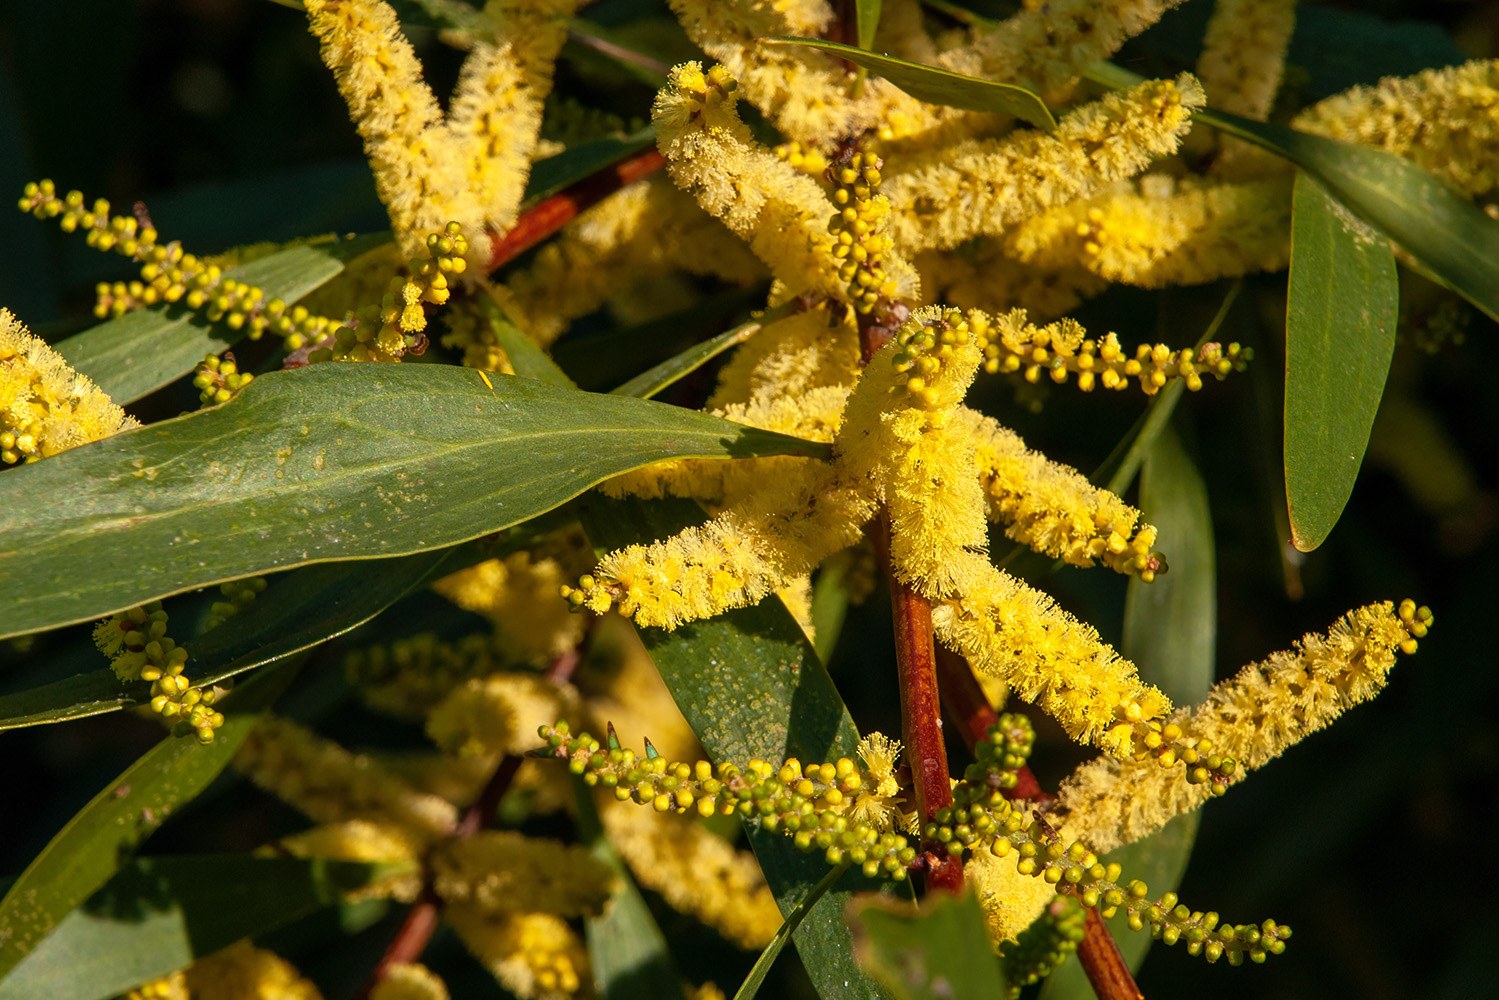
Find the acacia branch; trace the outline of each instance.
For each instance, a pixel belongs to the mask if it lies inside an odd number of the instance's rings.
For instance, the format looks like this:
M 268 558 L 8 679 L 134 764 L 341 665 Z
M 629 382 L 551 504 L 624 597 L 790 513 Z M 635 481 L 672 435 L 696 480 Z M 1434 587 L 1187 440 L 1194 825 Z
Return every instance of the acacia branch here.
M 657 149 L 651 147 L 639 151 L 576 182 L 556 194 L 544 199 L 522 213 L 513 227 L 505 233 L 490 232 L 491 253 L 485 269 L 491 272 L 508 263 L 554 234 L 584 211 L 620 189 L 655 172 L 665 165 L 665 159 Z

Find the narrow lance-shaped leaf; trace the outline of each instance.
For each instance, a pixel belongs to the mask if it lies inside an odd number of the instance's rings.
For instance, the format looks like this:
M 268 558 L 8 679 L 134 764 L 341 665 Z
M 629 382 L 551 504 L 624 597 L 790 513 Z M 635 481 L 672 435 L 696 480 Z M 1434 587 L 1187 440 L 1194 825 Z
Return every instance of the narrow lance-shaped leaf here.
M 325 564 L 295 570 L 278 579 L 274 587 L 231 620 L 186 643 L 190 655 L 183 672 L 199 685 L 215 683 L 301 652 L 362 625 L 433 576 L 440 567 L 452 572 L 464 563 L 451 549 L 371 562 Z M 60 722 L 117 711 L 148 702 L 151 686 L 143 682 L 122 682 L 108 667 L 103 668 L 0 697 L 0 730 Z
M 62 918 L 107 882 L 140 844 L 175 811 L 202 791 L 224 768 L 260 720 L 261 713 L 290 679 L 292 672 L 284 668 L 247 682 L 225 701 L 226 721 L 206 747 L 190 737 L 167 737 L 141 757 L 75 815 L 21 874 L 0 902 L 0 978 L 4 976 L 57 927 Z
M 1302 551 L 1312 551 L 1326 539 L 1351 495 L 1383 390 L 1394 347 L 1399 287 L 1394 258 L 1387 243 L 1352 219 L 1305 173 L 1295 181 L 1292 221 L 1291 261 L 1287 300 L 1285 418 L 1285 479 L 1293 544 Z
M 676 703 L 711 759 L 743 762 L 751 759 L 816 761 L 856 755 L 859 734 L 832 681 L 794 619 L 778 599 L 771 597 L 757 605 L 671 631 L 644 628 L 640 634 Z M 850 871 L 820 898 L 793 937 L 803 964 L 823 1000 L 855 1000 L 886 995 L 853 961 L 851 937 L 841 913 L 856 888 L 873 888 L 876 884 Z M 594 500 L 583 509 L 583 524 L 596 548 L 612 548 L 646 539 L 665 537 L 704 517 L 695 504 L 679 501 L 652 502 Z M 828 873 L 823 857 L 799 852 L 782 833 L 751 826 L 748 836 L 783 915 L 791 913 Z
M 320 908 L 338 904 L 348 894 L 411 867 L 411 861 L 371 863 L 242 855 L 147 858 L 130 863 L 84 905 L 65 916 L 54 932 L 0 983 L 0 1000 L 65 997 L 75 1000 L 105 1000 L 149 980 L 166 975 L 239 940 L 270 931 Z
M 882 0 L 856 0 L 855 13 L 857 30 L 856 37 L 859 48 L 867 50 L 872 48 L 877 31 L 882 8 Z
M 1008 114 L 1048 131 L 1056 129 L 1056 119 L 1040 96 L 1020 86 L 981 79 L 872 52 L 853 46 L 812 38 L 762 38 L 763 45 L 805 45 L 820 49 L 861 67 L 883 78 L 920 101 L 973 111 Z
M 482 374 L 452 365 L 322 365 L 262 376 L 226 405 L 111 437 L 4 474 L 0 497 L 0 635 L 25 633 L 97 617 L 150 599 L 239 577 L 316 562 L 392 556 L 442 548 L 528 520 L 558 506 L 605 478 L 664 458 L 727 458 L 766 454 L 826 455 L 828 448 L 658 403 L 554 388 L 533 380 Z
M 766 326 L 794 312 L 797 307 L 794 302 L 789 302 L 694 346 L 653 367 L 612 390 L 610 394 L 643 398 L 650 398 L 726 351 L 745 342 Z
M 91 328 L 58 343 L 56 349 L 70 365 L 90 378 L 117 403 L 124 404 L 140 398 L 190 372 L 209 353 L 217 353 L 241 340 L 244 334 L 222 322 L 215 323 L 181 306 L 161 306 L 138 310 Z M 349 261 L 390 241 L 389 233 L 343 239 L 332 237 L 291 247 L 225 272 L 225 277 L 263 288 L 267 300 L 278 298 L 292 304 L 338 275 Z
M 1216 557 L 1212 521 L 1205 484 L 1175 431 L 1168 426 L 1157 436 L 1143 463 L 1139 502 L 1148 521 L 1157 526 L 1172 566 L 1149 585 L 1132 578 L 1127 591 L 1122 652 L 1139 666 L 1142 675 L 1182 706 L 1202 701 L 1213 682 L 1216 640 Z M 1111 852 L 1107 859 L 1120 863 L 1131 876 L 1154 886 L 1177 887 L 1189 861 L 1201 812 L 1195 811 L 1175 818 L 1155 834 Z M 1093 1000 L 1094 993 L 1078 962 L 1073 958 L 1046 979 L 1041 1000 Z M 1117 914 L 1108 924 L 1129 968 L 1138 969 L 1153 942 L 1149 935 L 1130 931 L 1125 917 Z
M 942 894 L 929 898 L 922 907 L 874 898 L 859 898 L 849 907 L 848 919 L 853 926 L 859 963 L 901 1000 L 948 1000 L 952 998 L 1002 998 L 1009 995 L 1000 963 L 993 951 L 981 906 L 971 892 L 956 896 Z

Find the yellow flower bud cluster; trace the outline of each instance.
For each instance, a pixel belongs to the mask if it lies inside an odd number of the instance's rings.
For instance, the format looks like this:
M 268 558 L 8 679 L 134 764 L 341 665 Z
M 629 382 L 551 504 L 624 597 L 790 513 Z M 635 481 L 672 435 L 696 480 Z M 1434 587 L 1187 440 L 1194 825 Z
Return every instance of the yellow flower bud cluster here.
M 1252 351 L 1237 344 L 1206 343 L 1199 349 L 1173 349 L 1164 344 L 1140 344 L 1130 357 L 1112 332 L 1100 339 L 1088 338 L 1082 326 L 1070 317 L 1039 327 L 1029 322 L 1025 309 L 1017 309 L 993 319 L 976 310 L 969 311 L 968 320 L 984 353 L 984 370 L 989 373 L 1021 373 L 1028 382 L 1038 382 L 1044 375 L 1060 385 L 1075 375 L 1079 390 L 1090 391 L 1096 387 L 1123 391 L 1133 378 L 1146 395 L 1153 395 L 1173 379 L 1181 379 L 1190 391 L 1200 390 L 1204 374 L 1221 380 L 1234 371 L 1242 371 L 1252 357 Z
M 322 1000 L 322 994 L 312 982 L 301 975 L 295 967 L 271 951 L 256 947 L 247 938 L 195 962 L 186 972 L 187 993 L 195 1000 L 238 1000 L 242 998 L 274 998 L 278 1000 Z
M 953 406 L 954 401 L 943 397 L 933 385 L 942 371 L 946 362 L 953 357 L 957 348 L 970 343 L 972 330 L 966 317 L 956 309 L 927 309 L 900 328 L 895 335 L 896 352 L 891 356 L 891 363 L 898 377 L 892 391 L 903 391 L 910 396 L 911 404 L 927 410 Z
M 310 314 L 304 307 L 290 306 L 278 297 L 267 300 L 263 289 L 225 276 L 221 267 L 187 252 L 177 243 L 160 244 L 155 228 L 140 225 L 134 217 L 111 216 L 109 203 L 101 198 L 88 207 L 81 192 L 71 191 L 59 199 L 52 180 L 26 184 L 18 207 L 40 219 L 57 218 L 63 231 L 85 230 L 89 245 L 103 251 L 113 251 L 141 264 L 140 280 L 121 286 L 101 286 L 99 300 L 107 315 L 131 307 L 175 302 L 256 340 L 268 331 L 284 338 L 289 351 L 315 343 L 336 326 L 334 319 Z
M 139 425 L 133 418 L 128 416 L 86 377 L 72 370 L 58 353 L 31 333 L 7 309 L 0 309 L 0 462 L 7 465 L 44 459 L 63 451 Z
M 854 150 L 846 158 L 840 157 L 828 169 L 828 175 L 835 185 L 831 195 L 836 208 L 827 229 L 835 239 L 833 254 L 838 263 L 838 276 L 847 286 L 848 298 L 858 312 L 868 314 L 883 300 L 888 301 L 896 292 L 896 285 L 886 273 L 884 262 L 894 245 L 889 233 L 890 205 L 879 193 L 882 162 L 873 152 Z
M 313 352 L 310 360 L 376 361 L 395 362 L 409 353 L 418 355 L 425 352 L 428 342 L 425 332 L 427 320 L 424 304 L 444 305 L 451 296 L 450 278 L 464 274 L 467 264 L 468 243 L 458 222 L 448 222 L 441 233 L 428 234 L 422 255 L 412 257 L 407 264 L 407 276 L 396 275 L 391 280 L 379 307 L 364 307 L 355 318 L 336 329 L 332 346 Z
M 97 647 L 111 659 L 111 668 L 122 681 L 138 680 L 151 683 L 149 708 L 174 725 L 180 733 L 193 732 L 202 745 L 212 743 L 215 730 L 223 726 L 224 716 L 213 708 L 216 698 L 216 689 L 193 687 L 183 672 L 189 653 L 166 634 L 168 617 L 159 601 L 115 614 L 96 624 L 93 635 Z
M 470 680 L 452 690 L 427 716 L 426 729 L 429 738 L 444 751 L 460 756 L 491 756 L 503 753 L 523 753 L 533 745 L 531 735 L 540 721 L 576 711 L 576 701 L 565 689 L 537 675 L 515 672 L 501 672 Z
M 722 815 L 757 821 L 765 829 L 785 831 L 800 850 L 822 850 L 830 865 L 850 861 L 867 875 L 901 880 L 918 853 L 903 835 L 855 820 L 850 813 L 862 791 L 881 782 L 850 758 L 804 766 L 794 758 L 777 767 L 762 760 L 750 760 L 742 769 L 731 762 L 674 762 L 655 754 L 649 742 L 644 760 L 612 739 L 608 751 L 586 733 L 573 737 L 565 723 L 538 729 L 547 746 L 536 755 L 568 761 L 570 770 L 590 785 L 611 789 L 618 800 L 647 804 L 658 812 L 695 813 L 702 816 Z
M 200 402 L 206 405 L 215 405 L 227 402 L 255 377 L 251 373 L 239 371 L 233 352 L 226 352 L 222 357 L 212 354 L 207 355 L 194 370 L 193 386 L 200 390 Z
M 185 971 L 177 971 L 163 977 L 149 981 L 138 986 L 125 995 L 124 1000 L 192 1000 L 188 989 Z
M 508 913 L 490 914 L 468 904 L 451 904 L 444 909 L 444 918 L 472 954 L 504 988 L 522 1000 L 568 1000 L 579 995 L 589 978 L 588 958 L 583 943 L 567 922 L 555 915 L 543 913 Z
M 450 994 L 443 980 L 435 973 L 421 963 L 397 962 L 384 967 L 384 976 L 369 992 L 369 1000 L 450 1000 Z
M 777 157 L 804 174 L 815 179 L 822 179 L 826 177 L 830 162 L 825 154 L 815 147 L 794 140 L 777 145 L 773 149 Z

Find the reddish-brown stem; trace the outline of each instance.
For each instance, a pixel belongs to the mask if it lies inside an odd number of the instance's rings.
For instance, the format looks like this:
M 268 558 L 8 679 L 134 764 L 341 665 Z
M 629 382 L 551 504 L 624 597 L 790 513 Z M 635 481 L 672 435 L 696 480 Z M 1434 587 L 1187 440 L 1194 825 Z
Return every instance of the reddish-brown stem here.
M 960 724 L 969 743 L 974 744 L 985 738 L 989 730 L 998 720 L 998 714 L 988 700 L 966 661 L 958 655 L 944 649 L 937 652 L 937 668 L 943 705 L 951 718 Z M 1088 908 L 1086 915 L 1084 938 L 1078 949 L 1079 958 L 1099 1000 L 1141 1000 L 1142 996 L 1114 941 L 1110 930 L 1094 908 Z M 1017 786 L 1005 793 L 1012 800 L 1046 801 L 1053 797 L 1044 791 L 1028 766 L 1019 770 Z
M 937 655 L 937 670 L 942 702 L 949 716 L 962 727 L 967 742 L 972 745 L 986 738 L 990 728 L 998 722 L 998 714 L 988 700 L 966 661 L 951 650 L 939 649 Z M 1005 794 L 1008 798 L 1020 800 L 1043 800 L 1051 798 L 1042 788 L 1029 767 L 1021 767 L 1016 786 Z
M 508 233 L 490 233 L 491 251 L 486 270 L 494 271 L 554 234 L 584 211 L 616 191 L 649 175 L 664 166 L 665 158 L 654 148 L 646 148 L 576 182 L 558 193 L 542 200 L 523 213 Z
M 392 965 L 417 961 L 437 929 L 443 901 L 427 885 L 412 906 L 366 982 L 357 995 L 357 1000 L 367 1000 L 376 986 L 386 978 Z M 508 791 L 525 757 L 507 753 L 501 760 L 480 794 L 465 811 L 454 830 L 454 839 L 466 839 L 484 829 L 492 820 L 500 801 Z M 593 630 L 589 628 L 578 646 L 553 658 L 544 675 L 557 685 L 566 684 L 586 654 L 586 647 Z
M 1143 1000 L 1143 996 L 1107 927 L 1095 908 L 1087 908 L 1085 920 L 1085 935 L 1078 947 L 1077 954 L 1083 969 L 1097 997 L 1101 1000 Z

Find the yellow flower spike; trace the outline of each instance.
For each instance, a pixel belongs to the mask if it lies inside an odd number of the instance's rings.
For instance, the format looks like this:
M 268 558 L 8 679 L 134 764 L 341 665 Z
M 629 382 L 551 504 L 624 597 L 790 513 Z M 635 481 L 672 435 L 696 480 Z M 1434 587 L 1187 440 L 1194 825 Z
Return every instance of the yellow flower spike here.
M 322 1000 L 322 994 L 312 982 L 302 977 L 292 965 L 272 952 L 255 947 L 246 939 L 194 963 L 185 973 L 188 990 L 193 1000 L 242 1000 L 246 997 L 273 997 L 277 1000 Z
M 0 309 L 0 463 L 11 464 L 35 461 L 139 425 L 84 376 L 72 370 L 57 352 L 35 336 L 8 310 Z
M 566 922 L 551 914 L 489 914 L 468 904 L 455 904 L 445 908 L 444 917 L 467 948 L 504 988 L 523 1000 L 571 1000 L 581 994 L 590 976 L 586 950 L 581 940 Z
M 512 651 L 493 636 L 471 635 L 452 642 L 441 640 L 433 633 L 419 633 L 384 645 L 369 646 L 349 653 L 344 661 L 345 673 L 361 698 L 369 707 L 393 717 L 415 721 L 421 719 L 456 688 L 471 679 L 484 677 L 513 664 Z
M 424 844 L 401 827 L 362 819 L 350 819 L 322 825 L 281 839 L 276 846 L 278 850 L 299 858 L 320 858 L 358 862 L 419 861 Z M 384 878 L 357 891 L 349 899 L 391 898 L 408 903 L 414 901 L 423 888 L 423 874 L 414 865 L 411 870 Z
M 496 626 L 496 640 L 518 660 L 541 666 L 550 658 L 574 648 L 582 637 L 583 622 L 556 601 L 556 591 L 570 573 L 558 559 L 520 551 L 500 559 L 487 560 L 436 581 L 432 588 L 462 608 L 488 618 Z M 581 561 L 582 549 L 569 553 L 569 562 Z
M 971 140 L 908 157 L 887 171 L 882 188 L 892 207 L 892 232 L 897 246 L 909 253 L 929 248 L 950 248 L 979 235 L 996 235 L 1038 213 L 1087 196 L 1115 182 L 1139 174 L 1155 158 L 1173 153 L 1191 125 L 1190 112 L 1204 103 L 1203 91 L 1195 78 L 1185 74 L 1176 80 L 1147 81 L 1129 91 L 1108 94 L 1065 115 L 1054 132 L 1019 131 L 998 140 Z
M 844 291 L 833 252 L 834 238 L 826 231 L 831 205 L 818 184 L 755 142 L 736 112 L 732 78 L 715 81 L 695 62 L 674 67 L 666 87 L 659 92 L 653 106 L 658 146 L 668 161 L 668 170 L 678 186 L 691 193 L 706 212 L 716 217 L 744 241 L 791 293 L 812 292 L 838 296 Z
M 653 811 L 620 805 L 601 809 L 601 818 L 611 845 L 627 863 L 641 885 L 661 894 L 672 907 L 697 919 L 720 932 L 726 939 L 744 949 L 759 949 L 770 941 L 783 919 L 756 860 L 688 816 L 660 815 Z
M 370 1000 L 450 1000 L 450 995 L 444 982 L 438 975 L 420 963 L 398 962 L 385 966 L 383 979 L 374 986 L 369 995 Z
M 1468 198 L 1487 194 L 1499 186 L 1499 79 L 1499 60 L 1481 59 L 1453 67 L 1426 70 L 1407 78 L 1386 78 L 1373 87 L 1357 87 L 1324 100 L 1300 113 L 1291 123 L 1297 128 L 1343 141 L 1355 142 L 1398 155 L 1433 173 Z
M 534 730 L 542 722 L 571 714 L 576 708 L 576 696 L 540 676 L 511 672 L 472 679 L 455 689 L 427 714 L 426 733 L 440 749 L 459 756 L 490 756 L 507 753 L 522 754 L 534 747 Z
M 186 975 L 185 971 L 178 971 L 168 975 L 142 984 L 126 994 L 124 1000 L 192 1000 L 188 990 Z
M 1373 698 L 1383 687 L 1399 653 L 1410 654 L 1431 623 L 1430 612 L 1407 600 L 1397 607 L 1388 602 L 1362 607 L 1343 616 L 1325 635 L 1309 634 L 1296 647 L 1244 667 L 1235 677 L 1217 684 L 1202 705 L 1177 712 L 1171 719 L 1191 740 L 1209 743 L 1214 753 L 1234 758 L 1238 766 L 1228 781 L 1238 781 L 1308 735 L 1324 728 L 1349 708 Z M 1154 762 L 1101 759 L 1082 766 L 1062 784 L 1057 807 L 1067 812 L 1067 833 L 1100 851 L 1109 851 L 1152 833 L 1173 817 L 1199 807 L 1215 794 L 1211 783 L 1192 784 L 1182 768 L 1163 768 Z
M 1196 72 L 1215 108 L 1257 120 L 1267 119 L 1285 68 L 1286 54 L 1295 20 L 1295 0 L 1216 0 L 1207 26 Z M 1226 139 L 1212 171 L 1221 175 L 1253 149 L 1240 140 Z M 1250 154 L 1251 161 L 1259 159 L 1258 154 Z
M 241 747 L 232 764 L 255 783 L 321 824 L 368 818 L 399 829 L 419 843 L 428 844 L 451 835 L 458 819 L 454 807 L 440 798 L 417 791 L 365 755 L 354 754 L 292 722 L 278 718 L 264 718 Z
M 1255 272 L 1283 269 L 1289 260 L 1290 176 L 1277 169 L 1270 177 L 1236 182 L 1150 175 L 1092 200 L 1072 203 L 1028 219 L 1005 236 L 1006 251 L 1021 261 L 1046 269 L 1083 268 L 1104 279 L 1149 288 L 1198 283 Z
M 587 848 L 508 831 L 481 831 L 473 836 L 451 841 L 439 847 L 431 858 L 434 891 L 448 904 L 463 904 L 487 915 L 507 913 L 545 913 L 567 918 L 601 913 L 612 892 L 614 877 L 609 866 L 595 858 Z

